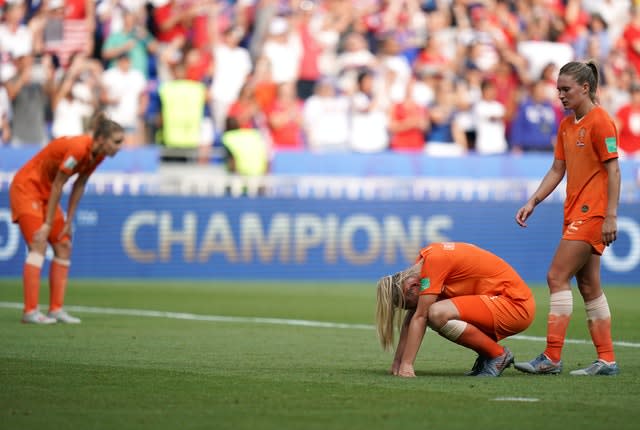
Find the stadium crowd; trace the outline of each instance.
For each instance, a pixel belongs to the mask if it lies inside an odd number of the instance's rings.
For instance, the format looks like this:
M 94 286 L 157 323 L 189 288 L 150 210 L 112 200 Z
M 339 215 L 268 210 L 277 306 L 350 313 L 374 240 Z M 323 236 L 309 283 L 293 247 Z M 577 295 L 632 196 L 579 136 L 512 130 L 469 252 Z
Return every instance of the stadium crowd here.
M 620 152 L 626 157 L 640 156 L 640 5 L 631 0 L 139 0 L 0 0 L 2 19 L 0 26 L 0 141 L 6 145 L 43 145 L 52 137 L 81 134 L 95 109 L 102 109 L 125 129 L 125 145 L 132 147 L 155 144 L 171 148 L 199 148 L 202 160 L 208 161 L 211 149 L 219 145 L 269 148 L 270 152 L 287 150 L 375 152 L 388 151 L 421 152 L 436 155 L 490 154 L 551 150 L 563 111 L 557 97 L 556 79 L 559 66 L 571 60 L 595 59 L 601 68 L 600 103 L 618 121 Z

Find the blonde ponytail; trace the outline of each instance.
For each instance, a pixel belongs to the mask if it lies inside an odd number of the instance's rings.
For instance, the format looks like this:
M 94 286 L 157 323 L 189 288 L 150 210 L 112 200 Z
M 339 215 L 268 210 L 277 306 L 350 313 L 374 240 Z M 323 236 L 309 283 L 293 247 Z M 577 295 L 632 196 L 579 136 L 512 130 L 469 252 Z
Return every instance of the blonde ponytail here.
M 394 332 L 396 328 L 400 331 L 404 317 L 405 299 L 403 291 L 403 285 L 406 278 L 410 276 L 420 276 L 422 261 L 421 260 L 404 271 L 398 272 L 393 275 L 386 276 L 380 279 L 377 284 L 376 317 L 376 324 L 377 334 L 382 347 L 386 351 L 392 349 L 394 342 Z
M 401 285 L 396 281 L 400 279 L 399 273 L 392 276 L 385 276 L 378 281 L 377 288 L 376 322 L 377 332 L 382 348 L 387 351 L 392 348 L 394 341 L 394 332 L 396 325 L 399 330 L 402 323 L 402 316 L 403 312 L 395 308 L 404 308 L 404 297 L 402 293 Z

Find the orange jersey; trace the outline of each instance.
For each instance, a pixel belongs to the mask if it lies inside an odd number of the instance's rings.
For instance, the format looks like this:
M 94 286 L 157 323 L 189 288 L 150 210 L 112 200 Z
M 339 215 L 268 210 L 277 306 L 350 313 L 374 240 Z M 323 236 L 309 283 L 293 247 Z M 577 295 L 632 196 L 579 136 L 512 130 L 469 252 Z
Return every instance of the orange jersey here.
M 512 267 L 502 259 L 490 252 L 468 243 L 450 242 L 434 243 L 421 250 L 417 262 L 423 261 L 421 273 L 421 295 L 428 294 L 438 295 L 440 299 L 447 299 L 460 296 L 471 295 L 504 296 L 514 300 L 526 300 L 532 297 L 532 293 L 526 284 Z
M 71 175 L 76 173 L 85 174 L 91 174 L 104 159 L 104 154 L 94 159 L 91 150 L 93 139 L 87 135 L 71 137 L 63 137 L 53 140 L 24 165 L 18 171 L 13 179 L 11 187 L 35 198 L 45 201 L 49 198 L 53 181 L 58 171 Z
M 613 120 L 601 106 L 597 106 L 576 123 L 574 114 L 564 118 L 559 126 L 557 143 L 555 149 L 555 158 L 565 161 L 567 174 L 566 195 L 564 210 L 565 223 L 597 216 L 606 216 L 608 197 L 608 175 L 603 162 L 618 157 L 617 150 L 618 133 Z

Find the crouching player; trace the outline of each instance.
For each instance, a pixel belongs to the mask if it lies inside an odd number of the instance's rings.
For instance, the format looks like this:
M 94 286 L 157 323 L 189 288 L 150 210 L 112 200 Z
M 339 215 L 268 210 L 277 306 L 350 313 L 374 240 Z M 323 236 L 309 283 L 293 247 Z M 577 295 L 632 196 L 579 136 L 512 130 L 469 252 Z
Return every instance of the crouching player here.
M 392 375 L 407 377 L 415 377 L 414 363 L 425 333 L 427 325 L 447 339 L 475 351 L 478 355 L 472 370 L 466 375 L 499 377 L 513 362 L 515 357 L 509 349 L 500 345 L 498 341 L 523 331 L 532 323 L 535 315 L 535 301 L 530 289 L 512 267 L 499 257 L 473 244 L 457 243 L 434 243 L 421 250 L 415 264 L 403 271 L 382 278 L 378 281 L 376 318 L 378 335 L 383 348 L 387 350 L 393 346 L 395 326 L 400 327 L 400 334 L 391 370 Z M 403 321 L 401 308 L 407 311 Z

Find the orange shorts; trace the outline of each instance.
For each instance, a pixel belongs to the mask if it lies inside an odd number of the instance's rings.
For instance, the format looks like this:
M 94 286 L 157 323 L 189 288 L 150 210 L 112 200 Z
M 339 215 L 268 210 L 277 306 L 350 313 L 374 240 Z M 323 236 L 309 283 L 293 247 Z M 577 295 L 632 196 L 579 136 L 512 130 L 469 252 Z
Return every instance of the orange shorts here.
M 460 313 L 460 320 L 467 322 L 475 326 L 489 336 L 498 341 L 512 335 L 520 333 L 529 327 L 535 318 L 535 301 L 533 296 L 525 300 L 514 300 L 504 296 L 469 295 L 450 298 Z
M 605 246 L 602 240 L 602 229 L 604 218 L 602 217 L 594 217 L 584 220 L 578 220 L 564 224 L 562 239 L 567 240 L 574 240 L 588 242 L 591 246 L 596 254 L 600 255 L 604 252 Z
M 13 222 L 18 224 L 25 240 L 29 245 L 33 240 L 33 235 L 42 225 L 46 217 L 47 206 L 48 202 L 26 191 L 17 185 L 10 188 L 10 203 Z M 55 212 L 48 240 L 52 244 L 61 242 L 65 240 L 70 240 L 70 237 L 66 235 L 60 238 L 58 236 L 64 227 L 65 221 L 64 213 L 59 205 Z

